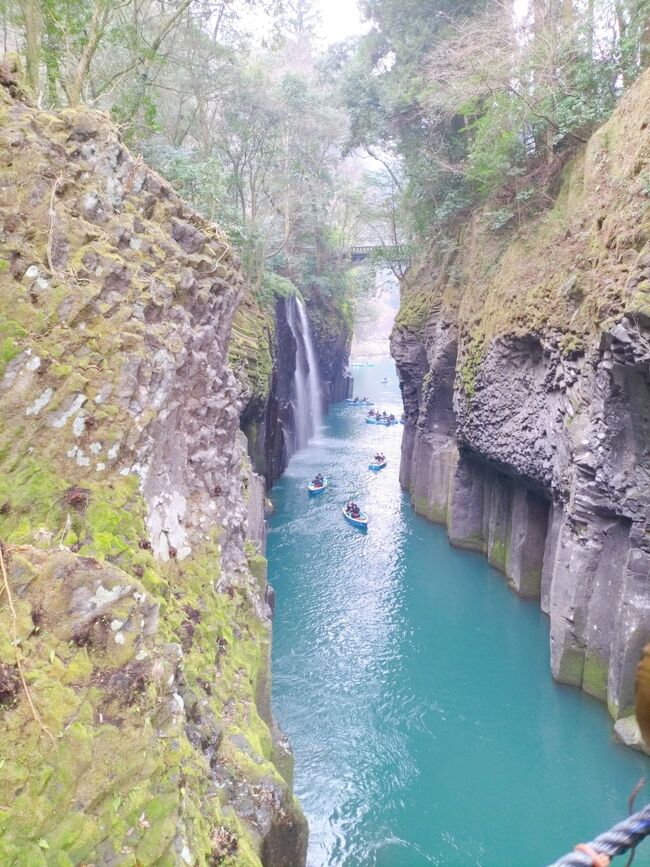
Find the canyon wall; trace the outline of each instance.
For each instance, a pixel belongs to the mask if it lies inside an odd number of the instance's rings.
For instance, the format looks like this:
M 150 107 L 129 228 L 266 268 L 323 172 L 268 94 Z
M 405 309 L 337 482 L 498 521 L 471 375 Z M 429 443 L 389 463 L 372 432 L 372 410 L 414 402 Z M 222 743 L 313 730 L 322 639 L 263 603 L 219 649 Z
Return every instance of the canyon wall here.
M 2 248 L 0 255 L 0 599 L 0 862 L 7 865 L 248 865 L 252 867 L 301 867 L 306 859 L 307 824 L 291 791 L 291 755 L 270 711 L 271 597 L 262 550 L 264 531 L 264 481 L 252 470 L 240 424 L 242 386 L 228 365 L 233 317 L 247 295 L 236 256 L 224 235 L 185 205 L 164 181 L 126 151 L 107 119 L 84 110 L 40 111 L 12 98 L 6 86 L 1 89 L 0 187 Z M 274 365 L 258 345 L 251 380 L 266 381 Z
M 406 414 L 400 483 L 410 491 L 416 511 L 434 521 L 446 524 L 453 544 L 484 552 L 518 594 L 537 599 L 550 618 L 550 655 L 553 676 L 607 702 L 620 736 L 632 746 L 640 746 L 633 713 L 634 672 L 643 645 L 650 640 L 650 129 L 650 77 L 647 73 L 626 95 L 612 119 L 565 165 L 552 190 L 552 206 L 512 228 L 494 232 L 487 213 L 474 213 L 451 244 L 433 245 L 403 283 L 401 308 L 390 345 L 398 367 Z
M 230 355 L 233 368 L 241 385 L 243 404 L 241 426 L 247 437 L 250 457 L 256 472 L 264 477 L 268 488 L 280 477 L 296 447 L 296 395 L 295 376 L 297 360 L 297 345 L 287 319 L 287 305 L 291 303 L 289 298 L 276 298 L 273 311 L 263 311 L 249 296 L 240 306 L 235 317 Z M 343 400 L 351 394 L 352 379 L 347 372 L 351 340 L 351 325 L 345 318 L 339 306 L 330 298 L 312 286 L 303 291 L 322 387 L 323 413 L 327 412 L 331 404 Z

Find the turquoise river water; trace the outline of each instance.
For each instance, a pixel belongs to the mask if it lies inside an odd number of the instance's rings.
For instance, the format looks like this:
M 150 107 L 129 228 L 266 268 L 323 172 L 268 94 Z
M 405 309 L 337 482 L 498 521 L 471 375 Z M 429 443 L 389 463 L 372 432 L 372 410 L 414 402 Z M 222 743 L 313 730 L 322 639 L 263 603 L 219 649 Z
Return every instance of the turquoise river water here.
M 362 409 L 338 405 L 332 410 L 320 435 L 294 459 L 274 490 L 268 549 L 271 579 L 277 593 L 274 633 L 273 708 L 297 756 L 295 787 L 310 823 L 309 867 L 422 867 L 426 865 L 501 867 L 542 867 L 625 816 L 629 792 L 650 769 L 645 758 L 612 742 L 606 708 L 576 689 L 555 684 L 549 671 L 548 622 L 536 603 L 519 600 L 482 556 L 451 548 L 444 530 L 416 516 L 397 482 L 402 425 L 388 429 L 364 424 Z M 402 412 L 393 363 L 387 360 L 371 368 L 354 369 L 357 393 L 370 395 L 379 407 Z M 366 536 L 345 523 L 340 508 L 351 494 L 369 512 L 370 526 Z M 330 489 L 310 500 L 305 484 L 319 469 L 332 480 Z M 367 469 L 368 459 L 380 447 L 389 458 L 388 468 L 375 475 Z M 650 866 L 650 842 L 638 850 L 634 867 Z

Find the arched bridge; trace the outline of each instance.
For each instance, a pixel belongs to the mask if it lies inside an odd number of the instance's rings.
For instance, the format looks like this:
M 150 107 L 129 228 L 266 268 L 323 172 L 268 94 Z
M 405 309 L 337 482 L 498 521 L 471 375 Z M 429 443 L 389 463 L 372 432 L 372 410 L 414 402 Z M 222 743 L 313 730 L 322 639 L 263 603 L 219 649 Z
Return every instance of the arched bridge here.
M 409 259 L 409 249 L 405 246 L 360 245 L 349 247 L 347 254 L 353 263 L 360 263 L 373 256 L 393 261 L 403 261 Z

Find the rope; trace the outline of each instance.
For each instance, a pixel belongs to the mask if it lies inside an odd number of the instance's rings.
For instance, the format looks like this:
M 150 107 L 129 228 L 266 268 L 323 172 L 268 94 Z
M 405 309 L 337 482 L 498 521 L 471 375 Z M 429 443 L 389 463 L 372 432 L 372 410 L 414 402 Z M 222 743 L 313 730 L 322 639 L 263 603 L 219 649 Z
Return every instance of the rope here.
M 602 854 L 612 857 L 624 853 L 633 848 L 650 833 L 650 804 L 640 811 L 630 816 L 616 825 L 611 829 L 597 837 L 582 849 L 567 854 L 549 867 L 592 867 L 596 862 L 593 856 L 584 850 L 591 849 L 596 853 Z

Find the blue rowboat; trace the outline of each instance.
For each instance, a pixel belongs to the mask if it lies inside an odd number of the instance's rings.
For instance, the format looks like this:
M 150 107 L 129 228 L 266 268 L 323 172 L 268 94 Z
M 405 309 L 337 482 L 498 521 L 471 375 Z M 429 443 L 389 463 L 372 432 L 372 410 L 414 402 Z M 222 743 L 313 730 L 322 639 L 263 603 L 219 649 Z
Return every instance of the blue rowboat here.
M 345 507 L 343 507 L 342 511 L 345 518 L 349 523 L 356 527 L 360 529 L 367 529 L 368 523 L 368 517 L 364 512 L 360 512 L 358 519 L 353 517 L 347 513 Z
M 323 484 L 319 487 L 314 485 L 313 482 L 308 484 L 308 490 L 310 495 L 314 495 L 322 493 L 328 486 L 328 478 L 323 478 Z
M 376 419 L 373 417 L 366 417 L 366 419 L 365 419 L 367 424 L 374 424 L 376 425 L 377 423 Z
M 375 471 L 378 471 L 386 467 L 387 463 L 387 459 L 380 463 L 376 463 L 372 462 L 368 465 L 368 469 Z

